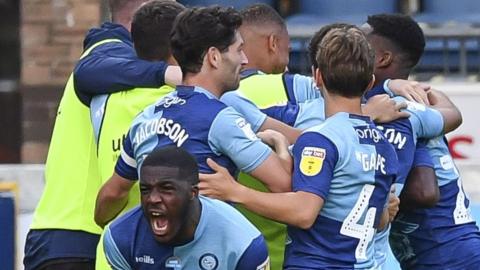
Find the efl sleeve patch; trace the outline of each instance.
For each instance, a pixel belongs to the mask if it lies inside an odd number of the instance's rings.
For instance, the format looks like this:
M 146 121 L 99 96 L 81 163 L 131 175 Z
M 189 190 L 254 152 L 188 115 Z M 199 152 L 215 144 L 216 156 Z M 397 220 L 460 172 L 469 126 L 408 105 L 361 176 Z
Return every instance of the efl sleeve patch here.
M 322 148 L 314 147 L 305 147 L 302 151 L 300 164 L 299 166 L 302 173 L 307 176 L 315 176 L 321 171 L 326 154 L 326 150 Z

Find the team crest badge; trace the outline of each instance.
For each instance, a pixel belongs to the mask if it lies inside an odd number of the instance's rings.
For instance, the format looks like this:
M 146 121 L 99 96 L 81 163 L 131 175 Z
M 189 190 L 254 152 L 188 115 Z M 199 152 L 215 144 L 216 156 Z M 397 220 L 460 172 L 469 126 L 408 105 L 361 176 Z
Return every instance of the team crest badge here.
M 218 265 L 218 261 L 217 257 L 213 254 L 209 253 L 206 253 L 200 257 L 199 264 L 201 269 L 204 270 L 213 270 L 217 269 Z
M 304 175 L 309 176 L 315 176 L 321 171 L 326 154 L 326 150 L 322 148 L 314 147 L 305 147 L 302 152 L 300 164 L 300 170 Z

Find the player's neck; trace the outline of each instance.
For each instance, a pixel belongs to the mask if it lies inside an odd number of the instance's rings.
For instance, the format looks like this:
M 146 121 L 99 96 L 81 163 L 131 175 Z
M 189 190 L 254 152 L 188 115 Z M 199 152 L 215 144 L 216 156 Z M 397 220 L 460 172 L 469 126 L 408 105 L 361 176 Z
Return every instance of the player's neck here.
M 220 84 L 217 83 L 216 80 L 212 80 L 212 78 L 201 73 L 196 73 L 198 74 L 187 74 L 184 78 L 182 82 L 182 84 L 189 86 L 197 86 L 202 88 L 208 91 L 214 95 L 218 98 L 222 95 L 224 91 L 222 91 Z
M 263 57 L 260 57 L 255 55 L 250 58 L 248 58 L 248 63 L 243 66 L 242 68 L 243 70 L 248 69 L 255 69 L 267 74 L 271 74 L 272 73 L 272 69 L 269 64 L 265 61 L 262 60 L 264 60 Z
M 355 98 L 350 98 L 344 97 L 337 95 L 325 95 L 325 115 L 327 118 L 335 114 L 340 112 L 344 112 L 352 114 L 362 115 L 361 104 L 361 97 Z
M 195 233 L 199 222 L 202 210 L 202 207 L 199 199 L 195 198 L 185 215 L 187 218 L 185 222 L 182 227 L 178 233 L 178 238 L 173 241 L 173 245 L 178 246 L 184 245 L 194 240 Z
M 405 70 L 401 70 L 397 68 L 396 69 L 392 69 L 386 70 L 382 73 L 375 74 L 376 79 L 375 82 L 374 86 L 376 86 L 380 84 L 383 84 L 384 81 L 388 79 L 399 79 L 408 80 L 409 74 L 409 72 Z

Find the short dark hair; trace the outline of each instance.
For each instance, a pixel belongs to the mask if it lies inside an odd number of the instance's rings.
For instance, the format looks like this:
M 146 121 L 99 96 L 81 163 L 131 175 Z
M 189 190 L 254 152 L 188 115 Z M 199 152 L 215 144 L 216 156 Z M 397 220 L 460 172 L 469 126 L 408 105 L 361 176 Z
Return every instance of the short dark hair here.
M 372 79 L 374 67 L 374 51 L 368 42 L 363 32 L 355 26 L 350 28 L 336 28 L 329 31 L 325 36 L 320 43 L 316 57 L 316 61 L 322 75 L 324 85 L 328 92 L 336 94 L 345 97 L 359 97 L 363 95 Z
M 405 57 L 406 61 L 403 61 L 406 68 L 413 68 L 418 62 L 424 51 L 425 45 L 425 38 L 422 30 L 418 24 L 410 16 L 398 14 L 377 14 L 375 15 L 368 16 L 367 22 L 372 28 L 372 34 L 380 36 L 389 40 L 402 51 Z
M 318 50 L 318 46 L 321 42 L 322 40 L 329 31 L 336 28 L 349 28 L 354 27 L 354 25 L 345 23 L 333 23 L 324 26 L 314 34 L 310 41 L 308 48 L 310 63 L 314 68 L 318 68 L 316 61 L 316 55 Z
M 173 27 L 174 20 L 179 13 L 185 9 L 184 6 L 174 1 L 166 0 L 154 0 L 143 5 L 135 14 L 131 26 L 131 33 L 135 49 L 139 58 L 147 60 L 164 60 L 166 61 L 171 54 L 170 41 L 170 33 Z
M 251 24 L 256 26 L 260 26 L 267 24 L 272 24 L 281 27 L 282 29 L 286 29 L 286 25 L 284 20 L 275 9 L 268 5 L 260 3 L 254 4 L 245 8 L 240 11 L 240 16 L 241 14 L 243 24 Z
M 197 8 L 187 9 L 180 13 L 175 20 L 174 27 L 171 34 L 171 43 L 173 55 L 179 64 L 184 75 L 187 73 L 198 73 L 202 66 L 204 57 L 209 48 L 215 47 L 221 51 L 228 50 L 228 47 L 235 42 L 235 34 L 242 22 L 241 16 L 237 11 L 230 7 L 211 6 Z
M 142 164 L 142 169 L 149 166 L 153 167 L 162 166 L 160 167 L 178 168 L 179 170 L 178 180 L 186 181 L 194 185 L 198 184 L 199 178 L 199 172 L 197 162 L 195 158 L 185 150 L 181 148 L 173 146 L 168 146 L 164 147 L 155 148 L 146 158 Z

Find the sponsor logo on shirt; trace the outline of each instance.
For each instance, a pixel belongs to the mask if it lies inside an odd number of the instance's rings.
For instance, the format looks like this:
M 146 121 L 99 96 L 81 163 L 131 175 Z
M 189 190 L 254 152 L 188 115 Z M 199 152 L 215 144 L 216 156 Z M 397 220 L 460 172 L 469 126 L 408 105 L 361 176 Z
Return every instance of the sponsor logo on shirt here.
M 368 144 L 371 141 L 375 142 L 373 143 L 378 143 L 382 138 L 383 137 L 379 130 L 375 128 L 372 128 L 368 126 L 358 126 L 354 128 L 360 140 L 360 143 L 364 143 Z
M 150 257 L 152 256 L 146 255 L 144 255 L 140 257 L 135 257 L 135 261 L 138 263 L 153 264 L 154 264 L 154 258 Z
M 218 261 L 217 257 L 213 254 L 209 253 L 205 253 L 207 254 L 202 255 L 199 260 L 199 265 L 202 270 L 213 270 L 217 269 L 218 265 Z
M 186 131 L 181 124 L 175 122 L 171 119 L 161 117 L 156 119 L 142 123 L 142 125 L 136 130 L 134 139 L 132 144 L 137 145 L 143 142 L 147 139 L 155 135 L 163 135 L 167 137 L 175 144 L 180 148 L 190 135 Z
M 155 112 L 157 112 L 162 109 L 159 107 L 168 108 L 172 105 L 173 105 L 177 104 L 182 105 L 186 104 L 186 100 L 176 96 L 167 96 L 162 99 L 159 102 L 156 106 L 155 108 Z
M 306 147 L 302 150 L 302 154 L 300 164 L 300 170 L 304 175 L 308 176 L 312 176 L 316 175 L 321 171 L 326 154 L 326 150 L 322 148 L 314 147 Z
M 175 270 L 180 270 L 182 268 L 182 264 L 180 258 L 176 257 L 177 256 L 173 256 L 168 258 L 167 258 L 165 262 L 165 267 L 169 268 L 173 268 Z
M 442 155 L 444 156 L 440 157 L 440 163 L 441 167 L 445 170 L 449 170 L 453 168 L 454 168 L 454 164 L 452 159 L 450 155 Z
M 400 132 L 392 128 L 389 128 L 385 129 L 385 128 L 381 126 L 377 126 L 378 129 L 382 130 L 386 139 L 393 145 L 398 149 L 403 149 L 407 141 L 407 138 Z
M 237 126 L 240 128 L 248 139 L 252 140 L 252 141 L 257 139 L 257 137 L 251 128 L 251 127 L 250 123 L 246 122 L 247 121 L 243 118 L 237 118 L 236 121 Z

